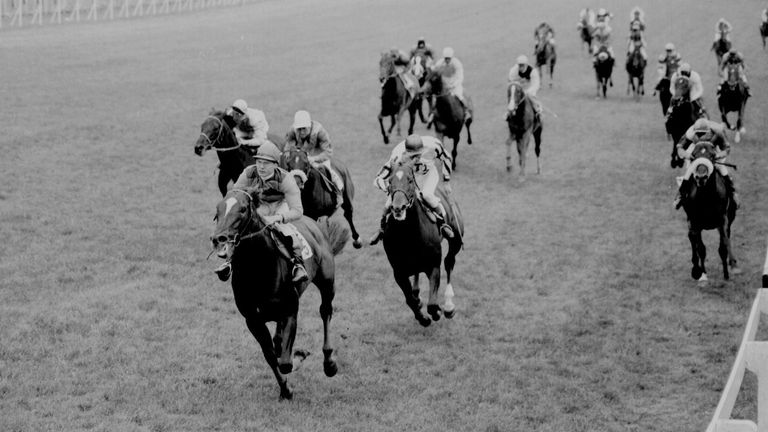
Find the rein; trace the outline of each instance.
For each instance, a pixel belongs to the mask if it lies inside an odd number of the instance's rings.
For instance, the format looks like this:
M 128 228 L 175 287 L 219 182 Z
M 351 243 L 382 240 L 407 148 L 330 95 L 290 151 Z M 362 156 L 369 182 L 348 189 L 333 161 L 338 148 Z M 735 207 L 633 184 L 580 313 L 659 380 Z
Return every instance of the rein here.
M 201 131 L 199 135 L 204 136 L 214 150 L 221 152 L 228 151 L 240 148 L 241 144 L 238 140 L 236 145 L 231 147 L 226 147 L 222 148 L 220 147 L 216 147 L 215 144 L 220 140 L 222 132 L 224 128 L 224 124 L 222 120 L 217 117 L 213 116 L 209 116 L 205 119 L 211 118 L 214 119 L 219 123 L 218 132 L 216 138 L 212 140 L 208 135 Z

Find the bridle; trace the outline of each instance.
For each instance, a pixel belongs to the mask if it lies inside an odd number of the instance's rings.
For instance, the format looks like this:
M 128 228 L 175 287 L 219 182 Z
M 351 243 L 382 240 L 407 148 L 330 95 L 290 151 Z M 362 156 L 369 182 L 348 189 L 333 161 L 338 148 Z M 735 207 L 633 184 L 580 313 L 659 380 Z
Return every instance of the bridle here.
M 526 95 L 521 84 L 517 82 L 512 82 L 510 85 L 510 98 L 513 97 L 516 91 L 515 89 L 519 88 L 523 96 L 518 99 L 515 104 L 513 109 L 509 110 L 512 114 L 516 113 L 520 105 L 525 101 Z
M 215 116 L 209 116 L 205 119 L 213 119 L 217 121 L 219 125 L 217 133 L 216 138 L 212 139 L 205 133 L 201 131 L 200 134 L 202 136 L 207 140 L 211 147 L 217 151 L 223 152 L 233 150 L 239 148 L 242 144 L 236 140 L 236 145 L 231 147 L 216 147 L 215 144 L 220 140 L 222 133 L 224 129 L 224 122 L 219 118 Z
M 405 207 L 406 210 L 412 206 L 415 201 L 415 193 L 410 193 L 406 190 L 402 188 L 390 188 L 389 193 L 391 202 L 394 202 L 395 195 L 400 192 L 406 199 L 407 203 Z M 418 186 L 415 181 L 415 177 L 413 175 L 413 171 L 411 171 L 411 177 L 416 188 L 418 189 Z
M 229 238 L 224 242 L 219 244 L 224 244 L 231 243 L 233 248 L 237 247 L 242 240 L 248 239 L 256 236 L 262 233 L 266 229 L 269 227 L 265 223 L 261 228 L 244 235 L 251 227 L 257 218 L 261 218 L 255 212 L 253 208 L 253 196 L 248 192 L 241 189 L 233 189 L 229 192 L 238 192 L 244 194 L 247 198 L 248 204 L 247 221 L 239 231 L 230 239 Z

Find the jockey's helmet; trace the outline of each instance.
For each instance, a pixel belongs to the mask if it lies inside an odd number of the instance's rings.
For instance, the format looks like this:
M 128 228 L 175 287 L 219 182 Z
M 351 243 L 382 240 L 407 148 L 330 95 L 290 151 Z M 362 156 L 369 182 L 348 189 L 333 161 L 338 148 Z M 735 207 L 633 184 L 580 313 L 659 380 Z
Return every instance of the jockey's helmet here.
M 665 54 L 660 54 L 658 58 L 658 60 L 660 63 L 664 63 L 666 59 L 666 58 Z
M 529 63 L 527 56 L 523 55 L 521 55 L 517 57 L 516 62 L 519 65 L 528 65 Z
M 242 99 L 238 99 L 233 102 L 232 107 L 233 110 L 241 114 L 244 114 L 247 110 L 248 107 L 246 101 Z
M 700 118 L 696 120 L 696 122 L 692 125 L 694 131 L 699 132 L 708 132 L 710 129 L 709 121 L 705 118 Z
M 604 8 L 600 8 L 598 11 L 597 16 L 600 17 L 604 17 L 608 15 L 608 13 L 606 9 Z
M 669 52 L 673 51 L 675 50 L 675 46 L 671 43 L 667 43 L 665 46 L 665 50 Z
M 443 50 L 443 57 L 446 58 L 452 58 L 454 55 L 454 51 L 452 47 L 445 47 Z
M 298 129 L 306 127 L 307 128 L 311 127 L 311 119 L 310 114 L 304 110 L 300 110 L 295 113 L 292 127 L 295 129 Z
M 420 42 L 424 43 L 425 42 L 425 38 L 424 36 L 420 36 L 417 40 L 417 43 Z
M 273 162 L 277 164 L 281 156 L 281 151 L 272 143 L 267 141 L 260 145 L 256 154 L 255 159 L 259 159 Z
M 602 50 L 597 54 L 597 58 L 602 61 L 604 61 L 608 59 L 609 57 L 609 53 L 604 50 Z
M 406 138 L 405 143 L 405 148 L 407 152 L 416 152 L 420 151 L 423 147 L 423 141 L 420 135 L 416 134 L 411 134 Z
M 691 73 L 691 67 L 689 63 L 683 62 L 685 63 L 681 63 L 678 70 L 679 70 L 680 74 L 686 76 L 690 77 Z

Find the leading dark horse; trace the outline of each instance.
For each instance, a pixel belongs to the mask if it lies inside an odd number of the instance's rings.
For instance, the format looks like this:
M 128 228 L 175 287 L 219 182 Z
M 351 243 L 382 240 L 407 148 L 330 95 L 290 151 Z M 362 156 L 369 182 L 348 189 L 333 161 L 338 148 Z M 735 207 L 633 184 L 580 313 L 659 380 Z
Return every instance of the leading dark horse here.
M 684 200 L 683 207 L 687 215 L 688 223 L 688 236 L 691 244 L 692 254 L 692 266 L 691 276 L 703 285 L 707 280 L 705 267 L 706 249 L 702 239 L 702 230 L 718 229 L 720 239 L 718 251 L 723 265 L 723 275 L 725 280 L 729 280 L 729 268 L 737 275 L 740 271 L 737 266 L 737 262 L 732 252 L 730 239 L 732 222 L 735 218 L 737 207 L 733 200 L 727 193 L 723 178 L 714 166 L 716 162 L 716 148 L 710 142 L 698 142 L 691 153 L 693 174 L 688 182 L 688 198 Z
M 535 50 L 536 66 L 538 69 L 543 84 L 544 75 L 542 72 L 542 66 L 548 66 L 549 76 L 550 78 L 549 87 L 552 87 L 553 83 L 553 76 L 556 60 L 557 59 L 555 47 L 548 38 L 543 44 L 538 44 Z
M 401 133 L 401 120 L 403 113 L 407 110 L 409 113 L 410 122 L 408 130 L 409 135 L 413 133 L 415 118 L 415 114 L 421 104 L 421 98 L 412 96 L 406 89 L 402 80 L 397 74 L 395 70 L 394 58 L 392 54 L 388 52 L 383 52 L 379 64 L 379 80 L 382 84 L 381 103 L 381 109 L 378 118 L 383 139 L 386 145 L 390 142 L 389 135 L 396 126 L 398 137 Z M 383 117 L 390 117 L 391 121 L 388 131 L 384 128 Z
M 465 109 L 462 104 L 456 96 L 444 90 L 442 80 L 441 71 L 437 68 L 428 73 L 422 90 L 428 98 L 433 99 L 433 109 L 434 117 L 433 121 L 437 138 L 444 144 L 444 136 L 453 140 L 453 145 L 451 153 L 452 157 L 452 168 L 455 169 L 457 162 L 457 150 L 461 131 L 465 124 L 467 132 L 467 143 L 472 144 L 470 126 L 472 122 L 472 118 L 465 120 Z
M 303 173 L 307 180 L 296 180 L 301 190 L 301 199 L 305 215 L 315 220 L 322 216 L 329 217 L 336 212 L 337 208 L 341 207 L 345 218 L 349 225 L 352 235 L 354 248 L 362 247 L 358 233 L 353 222 L 353 202 L 355 191 L 351 176 L 346 166 L 339 159 L 331 158 L 331 164 L 342 179 L 344 187 L 340 194 L 325 167 L 316 167 L 311 164 L 305 151 L 294 147 L 286 149 L 281 155 L 280 166 L 289 171 L 299 171 Z M 338 203 L 339 197 L 342 202 Z
M 729 129 L 733 129 L 728 120 L 727 114 L 731 112 L 736 112 L 738 116 L 735 129 L 736 130 L 735 141 L 740 143 L 741 135 L 744 133 L 743 120 L 746 104 L 748 97 L 744 84 L 740 77 L 739 69 L 738 65 L 730 64 L 727 68 L 727 78 L 726 82 L 722 84 L 718 98 L 718 105 L 722 120 Z
M 714 51 L 716 56 L 718 70 L 720 70 L 722 63 L 722 59 L 725 54 L 730 50 L 732 45 L 730 41 L 725 37 L 725 33 L 720 32 L 720 36 L 718 40 L 714 41 L 711 47 L 711 51 Z
M 419 297 L 418 277 L 419 273 L 425 273 L 429 280 L 430 290 L 427 311 L 434 321 L 440 320 L 441 310 L 447 318 L 452 318 L 455 312 L 455 307 L 452 300 L 454 293 L 451 281 L 451 276 L 455 263 L 455 258 L 463 246 L 464 229 L 463 220 L 458 206 L 442 188 L 438 187 L 436 194 L 443 202 L 447 215 L 446 222 L 452 226 L 455 236 L 448 241 L 448 251 L 444 261 L 447 278 L 447 284 L 444 295 L 444 302 L 442 308 L 438 303 L 438 292 L 440 284 L 442 249 L 442 237 L 438 226 L 429 216 L 424 203 L 420 201 L 412 164 L 406 163 L 396 167 L 391 174 L 388 191 L 392 204 L 392 210 L 385 225 L 383 235 L 383 245 L 394 274 L 395 279 L 404 294 L 406 302 L 421 325 L 427 327 L 431 322 L 430 318 L 421 311 L 422 303 Z
M 672 140 L 672 145 L 671 160 L 670 164 L 672 168 L 683 166 L 683 159 L 677 154 L 676 145 L 689 128 L 698 118 L 707 117 L 707 113 L 696 104 L 690 101 L 689 96 L 691 84 L 689 79 L 683 76 L 680 76 L 675 79 L 675 97 L 671 98 L 670 105 L 665 120 L 665 127 L 668 134 Z
M 310 282 L 303 282 L 297 287 L 292 281 L 292 265 L 280 250 L 271 227 L 267 226 L 256 210 L 259 205 L 258 196 L 250 191 L 236 189 L 230 191 L 217 206 L 216 215 L 217 225 L 211 238 L 213 247 L 220 257 L 232 259 L 232 287 L 236 306 L 245 319 L 249 330 L 261 346 L 263 353 L 277 380 L 281 399 L 292 399 L 292 392 L 285 375 L 294 370 L 307 354 L 298 350 L 294 356 L 293 345 L 296 333 L 299 299 Z M 337 366 L 330 341 L 330 323 L 333 311 L 332 301 L 335 295 L 335 270 L 334 257 L 343 247 L 347 239 L 343 236 L 344 230 L 339 228 L 332 218 L 318 223 L 307 217 L 293 223 L 303 236 L 312 252 L 312 256 L 304 260 L 309 279 L 320 290 L 321 304 L 319 309 L 323 324 L 324 373 L 331 378 L 337 373 Z M 270 334 L 266 322 L 276 322 L 274 338 Z
M 513 81 L 507 88 L 508 111 L 507 116 L 507 123 L 509 131 L 509 135 L 506 141 L 507 148 L 506 163 L 506 168 L 509 173 L 512 169 L 512 141 L 516 141 L 520 171 L 519 176 L 521 181 L 525 181 L 525 171 L 528 146 L 532 135 L 535 143 L 535 152 L 537 160 L 537 171 L 539 175 L 541 171 L 539 157 L 540 159 L 542 126 L 541 121 L 536 121 L 533 103 L 526 94 L 521 84 Z
M 639 96 L 644 95 L 644 72 L 648 62 L 643 58 L 640 47 L 636 45 L 631 54 L 627 57 L 626 64 L 626 69 L 628 76 L 627 94 L 630 94 L 630 88 L 636 100 L 639 100 Z
M 614 65 L 614 59 L 609 55 L 607 51 L 602 48 L 596 55 L 596 60 L 594 64 L 596 74 L 597 86 L 597 91 L 596 98 L 599 98 L 602 90 L 602 97 L 607 98 L 607 87 L 613 85 L 612 82 L 611 77 Z
M 203 156 L 205 152 L 211 149 L 216 150 L 219 161 L 219 170 L 217 184 L 222 196 L 226 195 L 229 182 L 235 182 L 246 166 L 254 164 L 253 154 L 240 144 L 233 130 L 235 126 L 233 119 L 222 111 L 212 110 L 201 125 L 201 132 L 195 143 L 194 152 L 199 156 Z M 284 145 L 284 140 L 275 134 L 268 134 L 268 139 L 280 148 Z

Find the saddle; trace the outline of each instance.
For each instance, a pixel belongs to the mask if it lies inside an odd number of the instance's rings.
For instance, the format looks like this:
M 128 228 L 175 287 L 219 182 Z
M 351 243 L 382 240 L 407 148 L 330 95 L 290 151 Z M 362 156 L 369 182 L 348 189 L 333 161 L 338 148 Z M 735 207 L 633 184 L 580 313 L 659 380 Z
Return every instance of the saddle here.
M 327 167 L 323 165 L 315 165 L 314 168 L 319 172 L 322 185 L 323 189 L 329 193 L 334 197 L 335 202 L 335 206 L 338 207 L 342 204 L 343 199 L 342 190 L 338 188 L 338 187 L 332 179 L 333 175 Z
M 290 236 L 282 232 L 274 226 L 268 226 L 267 231 L 277 246 L 277 248 L 281 255 L 286 258 L 289 262 L 293 260 L 293 254 L 288 248 L 287 242 L 292 239 Z M 313 253 L 311 248 L 305 237 L 294 227 L 294 229 L 300 242 L 302 247 L 301 252 L 302 259 L 306 260 L 312 257 Z M 294 225 L 289 223 L 287 224 L 292 226 Z

